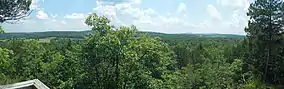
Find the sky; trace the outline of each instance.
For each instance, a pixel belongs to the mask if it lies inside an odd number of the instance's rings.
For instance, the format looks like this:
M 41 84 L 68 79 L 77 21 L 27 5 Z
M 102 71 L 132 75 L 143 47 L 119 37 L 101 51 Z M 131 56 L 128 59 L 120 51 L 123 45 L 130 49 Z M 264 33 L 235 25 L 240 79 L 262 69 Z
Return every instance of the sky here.
M 79 31 L 90 30 L 90 27 L 84 24 L 85 19 L 88 15 L 92 13 L 96 13 L 99 15 L 103 15 L 107 17 L 112 21 L 111 24 L 115 26 L 125 26 L 134 25 L 141 31 L 146 31 L 168 33 L 209 33 L 232 34 L 245 34 L 244 29 L 247 25 L 248 18 L 246 15 L 247 9 L 249 6 L 250 0 L 32 0 L 32 4 L 30 7 L 32 11 L 31 15 L 20 21 L 16 24 L 3 24 L 3 29 L 7 32 L 33 32 L 56 31 Z

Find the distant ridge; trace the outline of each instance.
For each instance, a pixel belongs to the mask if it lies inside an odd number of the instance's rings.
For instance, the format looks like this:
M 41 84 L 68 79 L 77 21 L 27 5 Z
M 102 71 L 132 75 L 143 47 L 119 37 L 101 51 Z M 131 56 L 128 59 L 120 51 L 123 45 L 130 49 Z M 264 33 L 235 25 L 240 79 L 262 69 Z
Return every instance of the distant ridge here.
M 0 40 L 15 39 L 39 39 L 51 37 L 62 38 L 82 38 L 92 32 L 91 30 L 86 30 L 88 31 L 56 31 L 38 32 L 31 32 L 25 33 L 21 32 L 17 33 L 8 33 L 0 34 Z M 204 34 L 184 33 L 174 34 L 161 33 L 157 32 L 149 32 L 141 31 L 137 33 L 140 34 L 147 34 L 151 36 L 158 36 L 162 38 L 171 38 L 169 39 L 176 38 L 188 38 L 209 37 L 215 37 L 232 38 L 242 38 L 246 36 L 244 35 L 226 34 L 218 34 L 214 33 Z

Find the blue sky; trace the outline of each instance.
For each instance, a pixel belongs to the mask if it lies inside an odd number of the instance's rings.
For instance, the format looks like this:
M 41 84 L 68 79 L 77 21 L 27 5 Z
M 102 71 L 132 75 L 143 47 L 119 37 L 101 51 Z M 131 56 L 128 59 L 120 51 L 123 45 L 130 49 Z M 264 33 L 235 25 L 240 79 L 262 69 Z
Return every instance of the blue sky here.
M 6 32 L 32 32 L 55 31 L 79 31 L 88 30 L 91 28 L 84 24 L 85 18 L 91 13 L 97 13 L 100 15 L 105 15 L 111 20 L 113 25 L 117 26 L 126 25 L 135 25 L 141 31 L 148 31 L 168 33 L 210 33 L 233 34 L 244 34 L 244 27 L 246 26 L 248 17 L 246 15 L 247 9 L 251 0 L 33 0 L 32 4 L 30 8 L 33 10 L 32 14 L 28 17 L 22 20 L 17 24 L 3 24 L 3 27 Z

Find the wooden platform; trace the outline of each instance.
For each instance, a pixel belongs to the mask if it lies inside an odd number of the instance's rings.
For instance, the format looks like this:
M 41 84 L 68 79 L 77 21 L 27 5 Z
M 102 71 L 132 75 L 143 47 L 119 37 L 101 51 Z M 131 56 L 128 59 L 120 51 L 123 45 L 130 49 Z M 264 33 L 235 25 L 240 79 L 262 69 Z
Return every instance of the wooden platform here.
M 37 79 L 33 79 L 35 80 L 31 80 L 17 83 L 13 84 L 6 85 L 2 86 L 0 84 L 0 89 L 51 89 L 49 88 L 40 81 Z

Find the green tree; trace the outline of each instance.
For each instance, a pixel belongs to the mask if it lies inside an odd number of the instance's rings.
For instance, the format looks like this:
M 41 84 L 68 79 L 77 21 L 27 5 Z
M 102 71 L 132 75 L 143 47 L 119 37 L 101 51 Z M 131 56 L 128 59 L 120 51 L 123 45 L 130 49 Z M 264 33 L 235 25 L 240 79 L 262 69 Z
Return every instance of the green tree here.
M 81 57 L 81 45 L 75 44 L 74 40 L 68 39 L 62 39 L 53 42 L 48 46 L 46 47 L 47 51 L 44 54 L 43 58 L 43 62 L 41 62 L 41 72 L 38 78 L 51 88 L 55 88 L 66 89 L 76 88 L 77 85 L 80 80 L 81 76 L 85 74 L 83 71 L 84 71 L 83 63 L 84 63 Z
M 249 42 L 251 48 L 250 51 L 250 57 L 246 58 L 245 62 L 253 66 L 255 69 L 254 73 L 263 78 L 262 79 L 262 80 L 268 83 L 279 84 L 283 84 L 284 82 L 283 76 L 282 74 L 284 73 L 282 69 L 280 69 L 284 67 L 283 65 L 284 61 L 280 56 L 280 52 L 283 48 L 283 47 L 280 42 L 281 42 L 281 35 L 284 30 L 283 28 L 284 26 L 283 21 L 284 23 L 283 12 L 283 0 L 256 0 L 255 2 L 251 4 L 249 8 L 249 12 L 247 14 L 250 18 L 249 23 L 248 21 L 248 26 L 245 30 L 250 43 Z
M 11 56 L 12 53 L 14 53 L 10 50 L 4 48 L 0 48 L 0 84 L 7 84 L 13 82 L 12 77 L 13 73 L 15 73 L 15 68 L 13 66 L 14 61 Z
M 229 88 L 233 88 L 234 86 L 233 78 L 230 76 L 234 76 L 234 73 L 231 68 L 229 63 L 226 63 L 225 59 L 226 58 L 222 57 L 221 49 L 211 48 L 208 50 L 204 52 L 210 53 L 209 54 L 205 56 L 205 54 L 198 54 L 200 55 L 194 54 L 197 56 L 198 56 L 199 61 L 195 63 L 191 63 L 182 69 L 182 73 L 184 78 L 185 79 L 181 81 L 184 81 L 182 85 L 187 89 L 205 89 L 209 88 L 212 89 Z
M 193 54 L 191 51 L 192 51 L 192 49 L 189 44 L 184 43 L 186 42 L 181 42 L 183 43 L 180 43 L 173 47 L 173 51 L 175 52 L 176 56 L 177 64 L 179 69 L 182 69 L 182 67 L 186 67 L 188 64 L 193 62 L 192 58 Z
M 170 77 L 173 72 L 167 68 L 174 62 L 172 58 L 173 53 L 166 44 L 162 42 L 157 38 L 152 38 L 149 36 L 143 35 L 137 36 L 136 32 L 137 30 L 135 26 L 127 27 L 123 27 L 115 28 L 112 26 L 108 25 L 109 21 L 104 17 L 97 16 L 96 14 L 93 14 L 87 18 L 86 23 L 94 27 L 92 28 L 96 33 L 86 39 L 86 43 L 84 49 L 85 57 L 88 68 L 89 73 L 87 78 L 89 79 L 88 88 L 109 88 L 113 89 L 126 88 L 139 88 L 143 89 L 148 88 L 165 88 L 172 84 L 174 84 L 170 82 Z M 93 19 L 89 19 L 90 17 L 94 17 Z
M 37 78 L 37 76 L 40 71 L 40 64 L 42 61 L 42 56 L 45 50 L 42 45 L 38 43 L 38 42 L 34 40 L 30 41 L 16 40 L 11 40 L 13 41 L 8 41 L 6 42 L 10 45 L 7 45 L 7 48 L 13 51 L 14 54 L 12 56 L 14 60 L 14 64 L 10 66 L 14 66 L 16 70 L 16 76 L 19 76 L 25 78 L 24 80 L 27 80 Z
M 17 20 L 21 19 L 25 17 L 29 14 L 30 7 L 29 7 L 31 3 L 31 0 L 1 0 L 0 3 L 0 8 L 1 6 L 0 11 L 0 34 L 5 32 L 4 31 L 2 28 L 2 23 L 7 22 L 5 21 Z M 0 52 L 0 56 L 3 57 L 7 56 L 6 52 L 4 52 L 8 50 L 6 49 L 2 49 L 1 47 L 0 50 L 3 52 Z M 13 64 L 5 62 L 3 61 L 7 60 L 6 61 L 10 61 L 11 59 L 8 60 L 9 59 L 3 58 L 2 62 L 4 63 L 0 65 L 9 65 L 9 66 L 13 65 Z M 7 70 L 9 69 L 4 69 Z
M 85 23 L 86 24 L 92 27 L 92 30 L 98 32 L 102 35 L 106 33 L 108 30 L 112 30 L 112 27 L 114 27 L 110 25 L 110 20 L 104 16 L 99 16 L 95 13 L 94 13 L 90 15 L 86 18 Z

